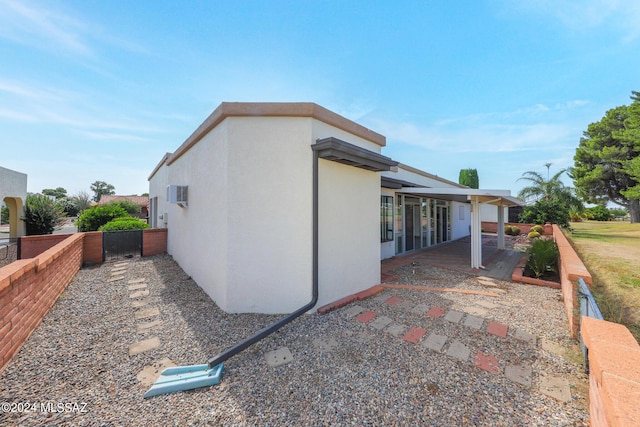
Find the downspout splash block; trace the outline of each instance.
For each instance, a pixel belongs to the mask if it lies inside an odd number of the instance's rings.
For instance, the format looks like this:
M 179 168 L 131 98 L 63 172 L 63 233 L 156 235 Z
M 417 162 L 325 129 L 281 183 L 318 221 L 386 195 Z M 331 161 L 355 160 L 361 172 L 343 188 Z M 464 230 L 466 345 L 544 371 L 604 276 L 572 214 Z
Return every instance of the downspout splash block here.
M 209 369 L 207 364 L 172 367 L 167 368 L 163 371 L 158 379 L 144 395 L 144 398 L 181 391 L 219 384 L 225 364 L 221 363 L 213 368 Z

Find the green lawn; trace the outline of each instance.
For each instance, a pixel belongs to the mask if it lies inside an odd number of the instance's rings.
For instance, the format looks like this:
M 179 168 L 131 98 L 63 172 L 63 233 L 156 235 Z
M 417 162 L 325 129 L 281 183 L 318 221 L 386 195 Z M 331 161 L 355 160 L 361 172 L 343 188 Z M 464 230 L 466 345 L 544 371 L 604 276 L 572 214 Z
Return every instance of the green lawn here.
M 572 231 L 567 235 L 589 271 L 592 275 L 594 280 L 592 291 L 604 316 L 608 320 L 624 324 L 629 328 L 636 338 L 640 341 L 640 224 L 631 224 L 627 222 L 608 222 L 586 221 L 571 224 Z

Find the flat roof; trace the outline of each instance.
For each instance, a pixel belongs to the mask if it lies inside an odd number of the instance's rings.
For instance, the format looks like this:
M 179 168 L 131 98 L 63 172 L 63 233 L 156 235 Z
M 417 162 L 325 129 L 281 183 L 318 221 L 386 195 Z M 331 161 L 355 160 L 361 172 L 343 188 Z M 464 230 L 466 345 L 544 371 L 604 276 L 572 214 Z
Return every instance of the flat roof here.
M 472 198 L 477 198 L 481 203 L 490 204 L 507 207 L 510 206 L 523 206 L 524 202 L 512 196 L 510 190 L 493 190 L 465 188 L 451 188 L 407 187 L 403 187 L 398 193 L 413 195 L 428 196 L 436 196 L 441 199 L 461 202 L 465 203 L 469 202 Z
M 274 102 L 222 102 L 207 118 L 173 153 L 167 153 L 149 176 L 149 181 L 160 167 L 165 163 L 169 165 L 179 158 L 198 142 L 210 131 L 228 117 L 306 117 L 313 118 L 367 140 L 381 146 L 386 146 L 386 137 L 317 104 L 309 102 L 292 102 L 288 103 Z

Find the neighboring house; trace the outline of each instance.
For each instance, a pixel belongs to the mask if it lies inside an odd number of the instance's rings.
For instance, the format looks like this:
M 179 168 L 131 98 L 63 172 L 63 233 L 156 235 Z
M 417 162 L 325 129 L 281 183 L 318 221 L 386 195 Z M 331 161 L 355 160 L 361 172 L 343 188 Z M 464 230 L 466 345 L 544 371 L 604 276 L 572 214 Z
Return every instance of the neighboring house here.
M 114 202 L 126 200 L 134 203 L 139 206 L 139 210 L 137 214 L 132 215 L 144 220 L 148 220 L 149 214 L 149 196 L 130 196 L 108 195 L 102 195 L 98 203 L 99 206 Z
M 472 265 L 481 266 L 480 237 L 480 203 L 503 205 L 519 204 L 507 191 L 474 190 L 397 162 L 380 154 L 386 143 L 385 137 L 313 103 L 222 103 L 174 153 L 167 153 L 149 176 L 150 226 L 168 228 L 167 250 L 181 266 L 225 312 L 290 313 L 311 301 L 314 257 L 314 230 L 317 226 L 317 252 L 319 295 L 318 305 L 326 304 L 380 283 L 380 259 L 472 235 Z M 314 217 L 314 204 L 318 210 Z
M 0 167 L 0 201 L 3 201 L 9 210 L 9 237 L 18 237 L 26 235 L 26 226 L 22 218 L 24 217 L 24 206 L 26 202 L 27 192 L 27 175 L 23 173 Z

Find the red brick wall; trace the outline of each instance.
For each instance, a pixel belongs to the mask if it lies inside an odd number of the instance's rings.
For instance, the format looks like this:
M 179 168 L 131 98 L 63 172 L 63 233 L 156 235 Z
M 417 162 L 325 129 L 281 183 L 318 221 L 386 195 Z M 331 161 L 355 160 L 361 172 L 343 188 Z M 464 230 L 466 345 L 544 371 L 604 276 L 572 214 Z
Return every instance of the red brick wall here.
M 165 253 L 167 249 L 167 229 L 157 229 L 143 229 L 143 245 L 142 256 L 150 256 L 158 254 Z
M 43 318 L 73 278 L 82 265 L 83 240 L 84 234 L 72 234 L 62 241 L 33 258 L 19 260 L 0 269 L 0 369 L 7 363 L 41 322 Z
M 70 234 L 65 234 L 61 235 L 52 235 L 26 236 L 21 238 L 21 259 L 33 258 L 70 236 Z M 143 256 L 150 256 L 166 252 L 167 248 L 167 229 L 143 229 Z M 102 232 L 88 232 L 80 234 L 84 234 L 83 247 L 83 262 L 89 264 L 96 264 L 102 262 Z
M 482 221 L 481 226 L 483 232 L 492 233 L 497 233 L 497 222 L 488 222 Z M 521 234 L 528 234 L 530 230 L 535 224 L 508 223 L 505 223 L 505 226 L 509 225 L 512 226 L 516 226 L 521 229 Z
M 51 234 L 47 235 L 41 235 L 21 237 L 20 253 L 19 255 L 20 259 L 26 259 L 35 257 L 70 236 L 70 234 Z
M 571 245 L 558 225 L 553 224 L 553 236 L 560 253 L 560 275 L 563 298 L 570 329 L 575 339 L 578 334 L 579 320 L 578 278 L 582 278 L 587 285 L 592 285 L 592 277 Z
M 637 426 L 640 419 L 640 361 L 640 346 L 625 326 L 619 324 L 591 318 L 583 317 L 581 323 L 581 334 L 588 351 L 590 378 L 589 396 L 590 404 L 590 423 L 592 427 L 609 426 Z
M 102 247 L 103 241 L 102 232 L 94 231 L 96 232 L 85 232 L 84 244 L 83 249 L 83 262 L 89 264 L 95 264 L 102 263 L 103 259 L 103 245 Z

